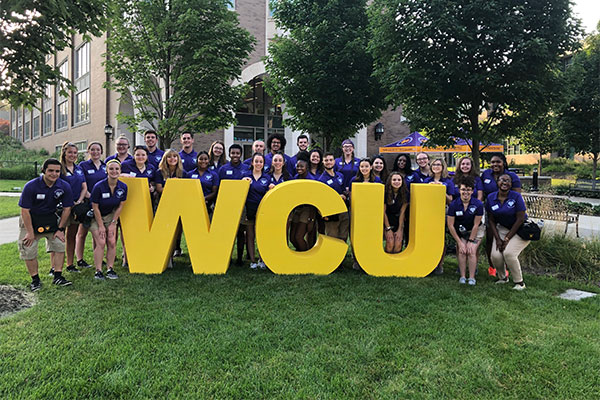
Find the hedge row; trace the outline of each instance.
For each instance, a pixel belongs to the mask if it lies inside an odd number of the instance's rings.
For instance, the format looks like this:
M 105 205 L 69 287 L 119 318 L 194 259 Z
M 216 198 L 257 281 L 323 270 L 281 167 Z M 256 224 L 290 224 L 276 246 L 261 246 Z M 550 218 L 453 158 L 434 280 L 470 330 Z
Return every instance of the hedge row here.
M 34 171 L 34 167 L 32 163 L 32 165 L 20 166 L 16 167 L 0 168 L 0 179 L 9 180 L 29 180 L 34 178 L 38 175 L 37 171 Z

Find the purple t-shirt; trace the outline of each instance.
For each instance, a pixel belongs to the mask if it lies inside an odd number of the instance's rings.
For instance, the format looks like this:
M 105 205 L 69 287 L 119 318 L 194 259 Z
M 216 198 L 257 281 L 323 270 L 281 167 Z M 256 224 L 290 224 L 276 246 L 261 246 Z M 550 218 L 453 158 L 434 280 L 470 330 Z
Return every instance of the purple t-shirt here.
M 526 211 L 526 207 L 523 199 L 520 193 L 511 190 L 508 193 L 507 199 L 502 204 L 498 199 L 498 191 L 492 193 L 488 195 L 485 206 L 488 213 L 490 213 L 494 216 L 495 222 L 500 224 L 510 230 L 516 221 L 516 214 L 520 211 Z M 526 214 L 524 218 L 528 218 Z
M 474 186 L 473 192 L 471 196 L 474 198 L 477 198 L 477 192 L 481 190 L 482 192 L 483 190 L 483 186 L 481 178 L 479 176 L 475 176 L 474 179 Z M 453 198 L 456 199 L 460 197 L 460 185 L 456 182 L 454 182 L 454 193 Z
M 41 176 L 28 182 L 24 187 L 18 204 L 22 208 L 29 209 L 31 214 L 36 215 L 46 215 L 56 212 L 57 205 L 61 202 L 63 207 L 72 207 L 74 203 L 70 184 L 60 178 L 49 188 Z
M 343 186 L 344 182 L 344 178 L 342 174 L 338 172 L 334 172 L 333 176 L 324 171 L 318 179 L 319 181 L 324 183 L 333 189 L 339 194 L 343 194 L 345 187 Z
M 100 160 L 100 167 L 97 169 L 91 159 L 90 160 L 82 161 L 79 165 L 83 172 L 84 173 L 88 191 L 91 192 L 96 183 L 102 180 L 107 178 L 106 169 L 106 164 Z
M 60 178 L 69 183 L 74 200 L 79 199 L 81 192 L 83 183 L 86 182 L 84 173 L 82 169 L 78 166 L 74 164 L 74 168 L 71 170 L 67 170 L 66 174 L 61 174 Z
M 148 164 L 152 164 L 155 170 L 159 169 L 160 160 L 161 161 L 164 154 L 164 151 L 158 148 L 156 148 L 154 152 L 148 152 Z
M 186 153 L 183 149 L 179 153 L 180 156 L 182 161 L 184 171 L 186 172 L 194 170 L 197 166 L 197 153 L 194 149 L 190 153 Z
M 249 170 L 244 166 L 244 164 L 240 162 L 236 167 L 230 162 L 228 162 L 219 169 L 218 173 L 218 177 L 220 181 L 229 179 L 232 180 L 239 180 L 243 177 L 245 172 Z
M 255 205 L 259 204 L 262 199 L 268 190 L 271 183 L 271 176 L 263 172 L 261 176 L 257 180 L 251 171 L 247 171 L 244 173 L 244 177 L 249 177 L 251 181 L 246 201 L 246 203 L 254 204 Z
M 446 194 L 452 196 L 454 195 L 454 184 L 451 178 L 447 177 L 449 178 L 443 178 L 439 181 L 446 187 Z M 423 182 L 424 183 L 428 183 L 433 182 L 433 176 L 432 178 L 431 176 L 426 178 Z
M 498 191 L 497 183 L 493 176 L 493 173 L 491 169 L 487 169 L 482 173 L 481 177 L 484 193 L 486 197 L 493 192 Z M 511 189 L 521 188 L 521 182 L 519 178 L 515 173 L 511 171 L 506 170 L 501 174 L 506 174 L 510 176 L 512 180 L 512 185 Z
M 114 159 L 118 159 L 116 160 L 120 161 L 118 158 L 118 154 L 116 153 L 112 155 L 107 157 L 104 162 L 106 163 L 111 160 Z M 122 162 L 130 161 L 128 160 L 133 160 L 133 159 L 132 155 L 128 153 L 126 159 Z
M 198 179 L 200 180 L 204 196 L 211 194 L 214 186 L 219 187 L 219 179 L 217 173 L 213 171 L 209 170 L 204 171 L 201 175 L 196 168 L 186 174 L 186 178 L 191 179 Z
M 343 157 L 335 158 L 335 165 L 334 170 L 341 173 L 344 178 L 344 191 L 347 186 L 349 189 L 353 177 L 355 177 L 358 172 L 359 168 L 360 160 L 359 158 L 354 158 L 354 160 L 348 163 L 345 162 Z
M 144 171 L 142 172 L 137 166 L 134 160 L 129 160 L 122 163 L 121 167 L 121 171 L 123 174 L 127 174 L 132 177 L 140 177 L 147 178 L 149 182 L 154 182 L 156 177 L 156 170 L 153 165 L 148 162 Z
M 91 194 L 91 200 L 92 204 L 98 204 L 101 215 L 104 216 L 109 214 L 119 206 L 121 202 L 125 201 L 127 197 L 127 188 L 126 184 L 120 181 L 117 181 L 117 185 L 112 193 L 108 183 L 108 179 L 104 179 L 97 183 L 93 188 Z
M 448 205 L 447 215 L 455 217 L 454 226 L 458 233 L 460 225 L 464 226 L 467 231 L 471 231 L 474 225 L 475 216 L 483 216 L 484 212 L 484 206 L 482 202 L 476 198 L 471 197 L 470 201 L 467 207 L 465 208 L 460 197 L 454 200 Z

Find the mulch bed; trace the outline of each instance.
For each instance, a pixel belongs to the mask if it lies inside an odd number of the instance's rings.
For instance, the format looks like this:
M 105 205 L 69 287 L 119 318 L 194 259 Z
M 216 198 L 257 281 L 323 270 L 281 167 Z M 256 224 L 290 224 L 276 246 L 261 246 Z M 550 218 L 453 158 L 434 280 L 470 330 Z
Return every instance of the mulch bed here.
M 32 307 L 35 303 L 35 298 L 34 294 L 23 291 L 7 285 L 0 285 L 0 317 L 4 317 L 24 309 Z

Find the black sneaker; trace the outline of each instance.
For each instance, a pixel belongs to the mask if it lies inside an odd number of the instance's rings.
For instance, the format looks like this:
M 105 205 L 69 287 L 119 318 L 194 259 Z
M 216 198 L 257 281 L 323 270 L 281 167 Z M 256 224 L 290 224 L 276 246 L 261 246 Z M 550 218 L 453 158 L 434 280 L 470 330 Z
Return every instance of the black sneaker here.
M 79 270 L 73 265 L 70 265 L 66 267 L 66 271 L 69 272 L 74 273 L 78 273 L 81 271 Z
M 103 271 L 96 271 L 94 277 L 94 279 L 100 280 L 104 280 L 105 278 L 102 272 Z
M 115 271 L 112 268 L 107 270 L 106 277 L 110 279 L 118 279 L 118 276 Z
M 67 280 L 62 276 L 58 276 L 60 277 L 55 277 L 52 282 L 54 285 L 61 286 L 68 286 L 72 285 L 72 282 Z
M 54 276 L 54 268 L 51 268 L 48 274 L 50 276 Z
M 77 267 L 84 268 L 92 268 L 92 265 L 90 265 L 84 260 L 82 259 L 77 261 Z
M 33 292 L 35 292 L 41 289 L 42 285 L 41 281 L 33 282 L 32 280 L 32 283 L 30 285 L 30 290 Z

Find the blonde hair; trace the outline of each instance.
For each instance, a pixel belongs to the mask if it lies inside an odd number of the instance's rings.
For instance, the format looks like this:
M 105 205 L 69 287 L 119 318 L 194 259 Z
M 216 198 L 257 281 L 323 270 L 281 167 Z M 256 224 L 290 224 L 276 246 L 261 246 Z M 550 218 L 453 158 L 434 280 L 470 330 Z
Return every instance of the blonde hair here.
M 444 179 L 448 177 L 448 172 L 447 165 L 444 159 L 442 158 L 436 158 L 430 162 L 430 176 L 434 178 L 435 178 L 435 175 L 432 169 L 433 164 L 438 161 L 440 161 L 442 165 L 441 178 L 442 179 Z
M 175 177 L 180 178 L 183 176 L 183 168 L 181 158 L 178 152 L 172 149 L 168 149 L 164 154 L 159 164 L 159 169 L 162 175 L 165 180 L 171 177 L 171 175 L 167 161 L 168 157 L 173 154 L 177 156 L 178 162 L 175 169 Z

